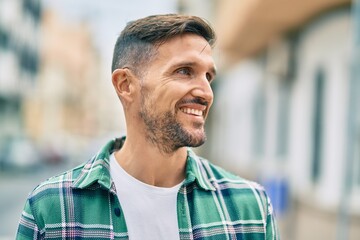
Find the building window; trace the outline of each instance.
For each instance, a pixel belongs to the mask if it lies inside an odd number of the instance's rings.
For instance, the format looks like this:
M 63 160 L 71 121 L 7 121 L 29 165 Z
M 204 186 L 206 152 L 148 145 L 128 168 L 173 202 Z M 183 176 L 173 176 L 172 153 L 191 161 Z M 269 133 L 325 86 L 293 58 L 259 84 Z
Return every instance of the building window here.
M 252 144 L 253 152 L 257 157 L 261 157 L 264 155 L 265 149 L 265 117 L 266 119 L 265 113 L 266 103 L 264 89 L 260 88 L 257 93 L 255 98 L 253 110 L 253 117 L 254 121 L 253 128 L 254 136 Z
M 348 162 L 347 171 L 352 171 L 351 172 L 352 178 L 352 185 L 355 187 L 356 191 L 360 192 L 360 112 L 358 103 L 360 99 L 358 92 L 359 87 L 360 89 L 360 71 L 358 68 L 354 67 L 353 72 L 353 76 L 350 82 L 350 92 L 349 113 L 348 118 L 349 116 L 348 126 L 350 131 L 348 134 L 349 139 L 348 150 L 348 157 L 350 158 Z M 358 66 L 355 64 L 352 66 Z M 349 174 L 348 172 L 345 174 Z
M 35 0 L 33 1 L 25 0 L 27 1 L 23 1 L 23 10 L 24 14 L 26 12 L 33 18 L 38 22 L 41 16 L 41 6 L 39 2 L 40 1 Z
M 323 69 L 319 69 L 315 74 L 314 89 L 314 98 L 313 121 L 312 136 L 313 140 L 312 161 L 312 169 L 311 173 L 312 181 L 316 183 L 319 179 L 321 172 L 323 152 L 323 133 L 324 113 L 323 115 L 324 107 L 324 94 L 325 74 Z
M 360 136 L 357 136 L 357 142 L 355 148 L 355 155 L 353 160 L 354 162 L 354 170 L 353 168 L 354 174 L 354 180 L 356 188 L 359 188 L 360 191 Z
M 279 105 L 278 114 L 278 119 L 277 124 L 278 122 L 277 131 L 277 149 L 276 149 L 278 157 L 285 157 L 288 152 L 288 141 L 289 119 L 289 115 L 290 93 L 290 81 L 286 81 L 286 79 L 282 79 L 284 80 L 279 84 L 279 90 L 278 107 Z
M 9 35 L 8 35 L 3 28 L 2 30 L 0 26 L 0 47 L 5 48 L 5 49 L 8 48 L 9 44 Z

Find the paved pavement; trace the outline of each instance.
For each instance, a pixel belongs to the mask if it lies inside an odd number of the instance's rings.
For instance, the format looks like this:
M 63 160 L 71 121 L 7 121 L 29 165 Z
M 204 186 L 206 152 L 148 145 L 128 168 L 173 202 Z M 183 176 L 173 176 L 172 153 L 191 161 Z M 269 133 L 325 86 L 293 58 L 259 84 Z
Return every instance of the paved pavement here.
M 0 236 L 0 240 L 14 239 L 19 219 L 28 194 L 32 190 L 41 182 L 54 175 L 62 172 L 70 167 L 65 165 L 49 166 L 42 166 L 36 169 L 24 171 L 18 171 L 14 170 L 8 171 L 0 171 Z

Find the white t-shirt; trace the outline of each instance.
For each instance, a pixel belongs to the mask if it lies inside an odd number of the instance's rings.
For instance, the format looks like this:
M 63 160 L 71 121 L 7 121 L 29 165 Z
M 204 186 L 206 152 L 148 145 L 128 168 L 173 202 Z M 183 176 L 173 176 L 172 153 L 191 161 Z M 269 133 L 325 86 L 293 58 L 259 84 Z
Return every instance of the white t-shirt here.
M 177 216 L 177 195 L 182 183 L 170 188 L 166 188 L 149 185 L 138 180 L 130 175 L 119 165 L 114 156 L 114 153 L 110 157 L 110 173 L 115 185 L 117 193 L 123 212 L 128 230 L 129 238 L 131 240 L 156 240 L 169 239 L 173 240 L 180 239 Z

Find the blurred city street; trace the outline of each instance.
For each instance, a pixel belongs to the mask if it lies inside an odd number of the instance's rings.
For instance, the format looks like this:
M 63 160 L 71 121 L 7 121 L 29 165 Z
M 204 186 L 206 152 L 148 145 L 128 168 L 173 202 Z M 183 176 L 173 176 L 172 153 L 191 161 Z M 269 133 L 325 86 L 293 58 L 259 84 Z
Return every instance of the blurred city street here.
M 246 179 L 257 181 L 266 188 L 280 223 L 281 240 L 360 240 L 360 0 L 328 0 L 306 1 L 269 0 L 251 1 L 215 0 L 131 0 L 109 0 L 104 3 L 82 0 L 0 0 L 0 240 L 14 239 L 20 216 L 28 194 L 41 182 L 81 163 L 94 154 L 105 142 L 126 132 L 124 113 L 111 81 L 111 64 L 114 44 L 119 33 L 130 20 L 150 15 L 175 12 L 199 16 L 207 20 L 214 26 L 218 37 L 214 51 L 218 75 L 212 86 L 215 99 L 206 122 L 207 142 L 197 150 L 200 155 Z

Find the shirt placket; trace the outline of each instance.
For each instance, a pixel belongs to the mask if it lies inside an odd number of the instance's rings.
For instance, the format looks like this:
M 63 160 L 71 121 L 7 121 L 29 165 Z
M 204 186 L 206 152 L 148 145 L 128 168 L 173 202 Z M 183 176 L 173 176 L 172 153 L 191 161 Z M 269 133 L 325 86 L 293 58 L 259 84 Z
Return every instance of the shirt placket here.
M 183 240 L 188 240 L 193 239 L 192 231 L 192 227 L 190 214 L 189 212 L 187 195 L 188 189 L 187 185 L 182 185 L 179 191 L 177 199 L 177 206 L 178 222 L 180 239 Z
M 129 239 L 128 234 L 127 227 L 125 219 L 120 203 L 116 194 L 117 193 L 110 193 L 111 195 L 110 201 L 111 213 L 111 218 L 113 229 L 113 239 L 120 239 L 124 240 L 125 239 Z

